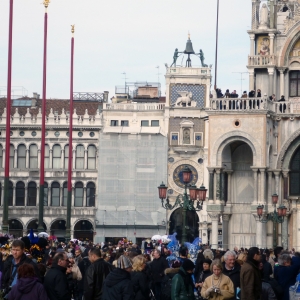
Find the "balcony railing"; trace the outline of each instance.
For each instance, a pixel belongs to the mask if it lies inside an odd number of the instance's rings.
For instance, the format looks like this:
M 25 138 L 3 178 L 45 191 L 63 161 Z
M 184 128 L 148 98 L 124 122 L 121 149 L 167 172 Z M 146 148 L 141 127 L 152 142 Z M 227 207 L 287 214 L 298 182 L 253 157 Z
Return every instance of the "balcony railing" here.
M 260 55 L 256 55 L 254 56 L 248 56 L 248 66 L 262 66 L 275 65 L 276 61 L 276 56 L 274 55 L 264 55 L 266 56 Z
M 209 110 L 214 110 L 235 111 L 240 111 L 269 110 L 273 110 L 273 107 L 274 103 L 270 101 L 265 98 L 219 98 L 215 99 L 211 99 L 210 101 L 210 105 Z
M 274 102 L 274 112 L 278 114 L 284 114 L 282 115 L 293 114 L 300 114 L 300 102 L 288 101 L 284 101 L 286 102 Z
M 104 110 L 123 110 L 121 111 L 127 110 L 131 111 L 132 110 L 137 111 L 156 110 L 164 110 L 165 106 L 165 104 L 157 103 L 113 103 L 105 104 L 104 102 L 103 109 Z

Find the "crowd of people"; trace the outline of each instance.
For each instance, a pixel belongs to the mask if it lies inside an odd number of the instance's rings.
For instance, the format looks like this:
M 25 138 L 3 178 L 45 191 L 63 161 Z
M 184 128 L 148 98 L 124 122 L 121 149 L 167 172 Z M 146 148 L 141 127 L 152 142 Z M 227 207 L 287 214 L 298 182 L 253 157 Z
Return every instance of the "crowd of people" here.
M 197 246 L 196 260 L 190 254 L 187 245 L 178 246 L 178 252 L 175 257 L 167 243 L 154 243 L 145 242 L 145 245 L 139 245 L 129 242 L 125 239 L 119 241 L 117 245 L 110 243 L 94 244 L 90 242 L 71 241 L 67 244 L 63 243 L 54 243 L 45 239 L 41 239 L 34 245 L 26 238 L 11 241 L 10 246 L 4 245 L 0 255 L 0 264 L 2 293 L 0 299 L 19 300 L 83 300 L 169 300 L 192 300 L 201 299 L 224 300 L 228 299 L 257 300 L 289 300 L 289 288 L 294 285 L 299 278 L 300 262 L 300 253 L 293 251 L 285 251 L 281 246 L 274 249 L 261 249 L 254 247 L 247 249 L 237 249 L 224 251 L 219 249 L 215 250 L 206 245 Z

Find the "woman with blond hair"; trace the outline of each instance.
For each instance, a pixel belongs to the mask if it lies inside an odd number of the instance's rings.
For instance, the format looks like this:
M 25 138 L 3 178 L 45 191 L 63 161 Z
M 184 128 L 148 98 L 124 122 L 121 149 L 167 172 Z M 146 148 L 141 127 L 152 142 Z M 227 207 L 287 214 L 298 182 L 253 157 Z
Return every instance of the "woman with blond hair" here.
M 131 282 L 132 280 L 135 295 L 134 299 L 137 300 L 146 300 L 150 299 L 149 296 L 150 292 L 149 285 L 149 279 L 145 271 L 146 264 L 146 260 L 144 256 L 143 255 L 139 255 L 133 258 L 133 263 L 131 277 Z
M 222 273 L 223 267 L 223 266 L 220 260 L 214 260 L 211 265 L 211 271 L 213 274 L 205 279 L 204 283 L 201 290 L 201 296 L 206 299 L 215 300 L 224 300 L 234 298 L 235 293 L 234 292 L 234 286 L 230 278 Z

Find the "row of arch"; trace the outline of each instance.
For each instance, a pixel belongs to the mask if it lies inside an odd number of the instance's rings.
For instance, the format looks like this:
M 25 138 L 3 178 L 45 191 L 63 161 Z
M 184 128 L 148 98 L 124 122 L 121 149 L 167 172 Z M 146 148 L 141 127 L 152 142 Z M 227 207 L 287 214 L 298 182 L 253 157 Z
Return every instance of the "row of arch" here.
M 36 144 L 30 144 L 27 149 L 26 144 L 19 144 L 16 148 L 12 143 L 10 146 L 10 168 L 14 168 L 23 169 L 27 168 L 34 169 L 39 169 L 39 152 L 40 150 Z M 45 147 L 45 168 L 60 169 L 68 169 L 69 149 L 69 145 L 65 145 L 62 149 L 62 146 L 58 144 L 54 144 L 50 150 L 50 145 L 46 144 Z M 84 145 L 80 144 L 74 147 L 73 154 L 73 168 L 78 169 L 96 169 L 96 159 L 97 149 L 95 145 L 88 145 L 86 149 Z M 3 168 L 4 166 L 4 148 L 0 143 L 0 167 Z
M 22 220 L 15 218 L 9 219 L 9 233 L 17 237 L 21 237 L 25 234 L 29 234 L 29 233 L 32 228 L 34 232 L 37 232 L 38 224 L 37 218 L 30 220 L 27 224 L 23 224 Z M 83 219 L 77 221 L 74 225 L 72 229 L 74 234 L 74 238 L 78 239 L 82 239 L 87 240 L 85 239 L 93 240 L 94 227 L 91 220 Z M 53 235 L 59 238 L 64 238 L 66 231 L 66 220 L 62 219 L 56 219 L 48 226 L 43 222 L 44 231 L 48 233 L 49 235 Z
M 13 181 L 9 181 L 9 206 L 36 206 L 38 198 L 38 190 L 36 182 L 30 181 L 25 187 L 25 183 L 21 181 L 16 182 L 15 187 L 12 182 Z M 67 185 L 67 181 L 62 184 L 56 181 L 53 181 L 50 186 L 46 181 L 44 187 L 44 206 L 53 206 L 51 207 L 67 206 L 67 196 L 68 192 Z M 72 206 L 77 207 L 95 207 L 95 203 L 96 187 L 94 182 L 88 182 L 85 187 L 81 180 L 75 183 L 73 191 L 72 200 L 73 201 Z M 3 188 L 0 182 L 0 200 L 2 206 L 2 192 Z

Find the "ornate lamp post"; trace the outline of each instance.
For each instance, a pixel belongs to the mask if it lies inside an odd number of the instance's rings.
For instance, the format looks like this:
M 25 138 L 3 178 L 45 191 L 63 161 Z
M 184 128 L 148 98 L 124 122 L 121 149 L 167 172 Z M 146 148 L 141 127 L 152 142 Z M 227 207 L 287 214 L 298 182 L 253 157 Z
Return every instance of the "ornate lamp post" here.
M 192 171 L 186 165 L 182 172 L 183 181 L 185 186 L 183 195 L 178 195 L 174 204 L 175 205 L 171 205 L 169 199 L 166 194 L 168 187 L 163 183 L 158 187 L 159 193 L 159 198 L 161 199 L 162 207 L 168 210 L 172 210 L 176 207 L 180 207 L 183 208 L 183 224 L 182 239 L 181 243 L 187 242 L 186 225 L 187 210 L 194 211 L 201 211 L 203 207 L 203 200 L 205 202 L 207 189 L 203 185 L 199 188 L 193 185 L 189 185 L 191 179 L 191 175 Z M 189 194 L 188 196 L 187 189 L 189 189 Z
M 257 208 L 257 214 L 261 223 L 267 223 L 268 221 L 272 221 L 273 223 L 273 247 L 275 248 L 277 245 L 277 240 L 276 242 L 277 236 L 277 224 L 279 223 L 283 223 L 287 212 L 287 208 L 283 205 L 281 205 L 277 208 L 277 212 L 276 210 L 276 206 L 278 201 L 278 195 L 273 193 L 272 198 L 272 202 L 274 207 L 274 211 L 265 215 L 263 213 L 264 205 L 259 205 Z

